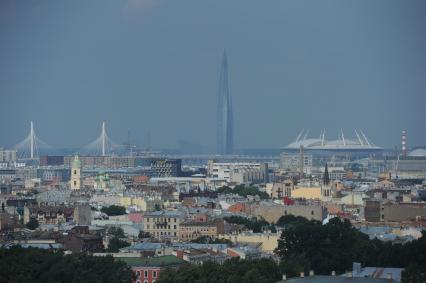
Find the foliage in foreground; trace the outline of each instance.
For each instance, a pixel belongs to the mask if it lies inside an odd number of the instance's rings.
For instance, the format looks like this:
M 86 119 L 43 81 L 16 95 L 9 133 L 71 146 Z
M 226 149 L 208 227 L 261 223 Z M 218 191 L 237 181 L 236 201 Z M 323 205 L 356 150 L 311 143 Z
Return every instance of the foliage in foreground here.
M 235 259 L 226 261 L 223 265 L 210 262 L 208 262 L 202 265 L 190 265 L 182 267 L 176 271 L 173 269 L 165 269 L 161 274 L 158 283 L 186 283 L 190 282 L 205 283 L 238 283 L 242 282 L 247 283 L 276 283 L 280 278 L 280 273 L 277 265 L 272 260 L 264 259 L 250 261 Z
M 9 249 L 0 249 L 0 277 L 2 282 L 18 283 L 19 282 L 51 283 L 56 282 L 72 283 L 76 282 L 80 283 L 97 282 L 101 283 L 106 282 L 120 283 L 130 282 L 132 277 L 132 273 L 130 269 L 124 262 L 116 261 L 111 256 L 101 257 L 97 257 L 85 255 L 63 255 L 63 253 L 58 251 L 50 251 L 33 248 L 13 247 Z

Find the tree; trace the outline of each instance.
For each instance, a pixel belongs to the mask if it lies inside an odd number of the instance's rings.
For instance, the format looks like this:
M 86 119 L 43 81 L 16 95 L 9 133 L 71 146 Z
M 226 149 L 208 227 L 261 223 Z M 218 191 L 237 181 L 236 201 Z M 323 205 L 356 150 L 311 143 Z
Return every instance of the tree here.
M 141 239 L 146 238 L 150 238 L 151 236 L 152 235 L 148 232 L 142 231 L 140 231 L 138 235 L 138 238 Z
M 232 246 L 232 241 L 231 241 L 227 239 L 221 239 L 217 238 L 213 239 L 209 236 L 201 236 L 193 240 L 190 241 L 194 243 L 212 244 L 225 244 L 231 246 Z
M 124 238 L 125 236 L 123 229 L 120 227 L 110 227 L 108 230 L 109 233 L 114 236 L 118 238 Z
M 212 262 L 206 262 L 202 265 L 198 266 L 192 265 L 184 266 L 176 270 L 172 269 L 166 269 L 161 272 L 158 283 L 184 283 L 188 282 L 207 283 L 241 283 L 245 282 L 256 283 L 260 282 L 271 283 L 278 281 L 280 278 L 280 271 L 275 262 L 269 259 L 249 260 L 232 259 L 224 262 L 223 265 Z
M 114 205 L 112 205 L 108 207 L 102 207 L 100 211 L 108 215 L 109 216 L 115 216 L 122 215 L 126 214 L 126 210 L 125 207 Z
M 39 225 L 39 224 L 38 220 L 34 218 L 30 218 L 29 222 L 26 225 L 27 228 L 31 230 L 35 230 Z
M 269 195 L 265 192 L 261 191 L 256 187 L 252 186 L 246 187 L 246 186 L 242 184 L 235 186 L 232 190 L 229 186 L 225 186 L 218 188 L 217 192 L 220 194 L 237 194 L 241 196 L 247 197 L 249 195 L 256 196 L 256 195 L 263 199 L 268 199 Z
M 262 232 L 264 228 L 273 230 L 272 229 L 273 225 L 269 224 L 266 220 L 253 218 L 251 219 L 239 216 L 229 216 L 231 217 L 226 217 L 224 218 L 227 222 L 237 224 L 243 225 L 246 228 L 256 233 Z
M 45 282 L 49 283 L 58 282 L 80 282 L 84 283 L 93 282 L 110 282 L 119 283 L 130 282 L 132 278 L 132 270 L 123 262 L 114 260 L 113 256 L 97 257 L 86 255 L 65 255 L 60 251 L 53 251 L 34 248 L 24 248 L 16 246 L 9 249 L 0 249 L 0 277 L 2 282 L 9 282 L 13 283 L 24 282 L 31 282 L 40 283 Z
M 109 240 L 107 251 L 110 252 L 119 252 L 119 248 L 120 249 L 131 245 L 127 242 L 122 240 L 115 236 Z
M 282 227 L 286 227 L 290 225 L 295 225 L 301 223 L 308 222 L 309 220 L 301 216 L 295 216 L 291 214 L 289 214 L 280 217 L 276 224 L 276 226 Z

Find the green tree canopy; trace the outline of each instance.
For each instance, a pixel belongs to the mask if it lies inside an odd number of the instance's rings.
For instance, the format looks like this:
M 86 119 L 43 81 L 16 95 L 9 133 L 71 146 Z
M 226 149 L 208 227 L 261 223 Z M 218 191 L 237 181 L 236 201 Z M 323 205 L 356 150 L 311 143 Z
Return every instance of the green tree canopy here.
M 112 205 L 107 207 L 103 207 L 102 206 L 101 211 L 109 216 L 115 216 L 122 215 L 126 214 L 126 210 L 125 207 L 114 205 Z
M 256 195 L 260 197 L 262 199 L 267 199 L 270 197 L 269 196 L 266 192 L 260 191 L 257 187 L 251 186 L 246 187 L 246 186 L 242 184 L 234 187 L 233 189 L 227 186 L 225 186 L 218 188 L 217 192 L 220 194 L 237 194 L 241 196 L 246 197 L 249 195 L 256 196 Z
M 37 219 L 33 218 L 30 218 L 29 222 L 26 225 L 27 228 L 31 230 L 33 230 L 37 228 L 38 226 L 39 228 L 39 223 Z
M 111 256 L 101 257 L 97 257 L 85 255 L 63 255 L 63 253 L 58 251 L 50 251 L 32 248 L 13 247 L 9 249 L 0 249 L 0 281 L 13 283 L 24 282 L 47 283 L 62 282 L 66 283 L 113 282 L 119 283 L 130 282 L 132 277 L 132 273 L 129 267 L 125 263 L 116 261 Z

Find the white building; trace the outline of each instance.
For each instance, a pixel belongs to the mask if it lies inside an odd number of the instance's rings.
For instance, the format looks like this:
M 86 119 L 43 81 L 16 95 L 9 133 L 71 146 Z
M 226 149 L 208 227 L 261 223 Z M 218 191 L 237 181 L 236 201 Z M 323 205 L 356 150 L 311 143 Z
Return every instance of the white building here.
M 215 179 L 222 179 L 232 183 L 263 183 L 268 181 L 268 167 L 267 163 L 242 163 L 238 162 L 234 163 L 217 163 L 213 161 L 208 161 L 208 177 Z

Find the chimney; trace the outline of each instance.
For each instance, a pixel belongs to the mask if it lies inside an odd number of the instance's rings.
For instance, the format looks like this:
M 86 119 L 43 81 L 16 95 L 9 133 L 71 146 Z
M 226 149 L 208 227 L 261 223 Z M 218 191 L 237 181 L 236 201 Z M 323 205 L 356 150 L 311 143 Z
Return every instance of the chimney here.
M 387 273 L 386 277 L 388 281 L 389 280 L 392 280 L 392 273 Z
M 305 274 L 303 273 L 305 272 L 300 272 L 300 277 L 303 278 Z
M 331 273 L 332 276 L 336 276 L 336 272 L 333 270 Z
M 283 274 L 282 277 L 282 281 L 286 281 L 287 279 L 286 274 Z
M 314 276 L 314 270 L 310 270 L 309 272 L 309 276 L 312 276 L 310 277 Z

